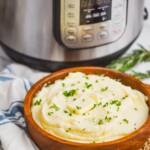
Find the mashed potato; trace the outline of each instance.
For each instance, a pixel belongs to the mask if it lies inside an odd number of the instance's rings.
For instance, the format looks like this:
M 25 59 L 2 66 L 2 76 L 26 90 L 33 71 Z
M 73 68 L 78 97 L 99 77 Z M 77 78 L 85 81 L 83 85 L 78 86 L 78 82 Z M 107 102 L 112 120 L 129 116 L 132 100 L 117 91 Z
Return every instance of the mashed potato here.
M 53 84 L 49 84 L 45 86 L 38 92 L 33 100 L 32 108 L 31 108 L 33 117 L 36 122 L 41 128 L 47 132 L 60 138 L 65 139 L 71 141 L 83 143 L 97 143 L 110 141 L 118 139 L 126 136 L 132 133 L 143 125 L 147 120 L 149 111 L 148 107 L 146 103 L 147 97 L 140 92 L 122 84 L 118 81 L 105 76 L 95 75 L 87 75 L 80 72 L 76 72 L 74 73 L 70 73 L 66 78 L 62 80 L 58 80 Z

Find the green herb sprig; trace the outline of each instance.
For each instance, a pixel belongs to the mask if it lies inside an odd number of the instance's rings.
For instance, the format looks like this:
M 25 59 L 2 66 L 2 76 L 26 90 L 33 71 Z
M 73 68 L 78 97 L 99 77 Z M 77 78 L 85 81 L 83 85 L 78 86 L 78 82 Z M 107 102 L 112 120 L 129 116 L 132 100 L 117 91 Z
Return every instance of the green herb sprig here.
M 139 49 L 134 50 L 133 53 L 130 54 L 124 57 L 120 58 L 119 59 L 114 61 L 109 65 L 106 67 L 109 68 L 113 69 L 123 72 L 125 72 L 129 70 L 137 64 L 143 62 L 150 62 L 150 51 L 149 51 L 144 47 L 141 45 L 139 45 Z M 143 73 L 139 73 L 133 72 L 135 73 L 130 74 L 140 79 L 148 78 L 150 77 L 150 73 L 148 71 L 148 75 Z
M 136 78 L 141 79 L 145 79 L 150 78 L 150 71 L 148 71 L 145 73 L 137 72 L 133 71 L 133 72 L 129 74 Z

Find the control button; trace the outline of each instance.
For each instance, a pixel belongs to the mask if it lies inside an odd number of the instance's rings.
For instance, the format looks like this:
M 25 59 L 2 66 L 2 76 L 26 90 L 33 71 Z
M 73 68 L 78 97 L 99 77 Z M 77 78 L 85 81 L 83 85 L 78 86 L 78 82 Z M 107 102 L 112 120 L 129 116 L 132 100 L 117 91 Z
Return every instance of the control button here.
M 72 21 L 68 21 L 67 24 L 69 26 L 73 26 L 77 25 L 77 22 L 74 20 L 70 20 Z
M 106 39 L 108 36 L 108 32 L 107 31 L 103 31 L 99 33 L 98 36 L 99 39 Z
M 75 18 L 75 12 L 68 12 L 68 17 L 71 18 Z
M 91 26 L 86 26 L 82 29 L 87 32 L 89 31 L 92 31 L 93 29 L 93 27 Z
M 69 2 L 67 8 L 71 9 L 75 9 L 76 5 L 77 4 L 73 3 Z
M 114 13 L 114 18 L 117 19 L 121 18 L 123 16 L 122 13 L 123 12 L 118 12 Z
M 69 43 L 76 43 L 77 41 L 77 37 L 75 36 L 69 35 L 71 36 L 68 36 L 66 37 L 66 41 Z
M 72 27 L 68 28 L 67 28 L 65 32 L 66 32 L 67 35 L 76 35 L 77 33 L 77 29 Z
M 123 23 L 125 22 L 123 18 L 119 18 L 121 19 L 117 19 L 113 21 L 113 27 L 117 27 L 125 24 Z
M 108 24 L 106 23 L 101 23 L 99 28 L 102 30 L 107 29 L 108 28 Z
M 83 42 L 89 42 L 93 41 L 94 37 L 92 34 L 87 34 L 83 36 L 82 39 Z
M 120 28 L 115 29 L 113 32 L 114 35 L 120 35 L 122 33 L 124 28 L 120 27 Z
M 124 2 L 119 0 L 115 2 L 117 3 L 114 4 L 114 8 L 116 9 L 125 7 L 124 6 Z
M 117 2 L 113 4 L 114 10 L 115 13 L 121 15 L 127 14 L 126 13 L 126 4 L 127 6 L 126 2 L 127 3 L 126 1 L 122 1 L 118 0 L 119 1 L 115 1 Z

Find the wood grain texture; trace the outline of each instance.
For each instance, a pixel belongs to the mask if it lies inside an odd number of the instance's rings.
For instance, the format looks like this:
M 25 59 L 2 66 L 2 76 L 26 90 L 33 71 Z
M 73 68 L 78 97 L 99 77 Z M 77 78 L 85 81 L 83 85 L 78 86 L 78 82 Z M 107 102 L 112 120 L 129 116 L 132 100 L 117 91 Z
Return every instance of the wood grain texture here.
M 35 122 L 32 117 L 31 110 L 31 106 L 34 95 L 47 83 L 50 82 L 52 83 L 59 79 L 63 79 L 67 76 L 69 72 L 74 72 L 78 71 L 82 72 L 86 74 L 102 74 L 108 76 L 113 79 L 118 79 L 125 85 L 130 86 L 134 89 L 136 89 L 140 91 L 148 97 L 148 105 L 150 109 L 150 88 L 137 79 L 134 78 L 126 74 L 116 71 L 104 68 L 96 67 L 78 67 L 76 68 L 71 68 L 59 71 L 51 74 L 42 79 L 35 84 L 33 86 L 29 91 L 26 96 L 24 104 L 24 108 L 25 118 L 27 125 L 28 131 L 31 136 L 31 137 L 38 147 L 42 150 L 137 150 L 143 146 L 146 141 L 150 136 L 150 116 L 149 116 L 147 121 L 142 127 L 132 134 L 121 139 L 110 142 L 103 143 L 89 144 L 84 144 L 67 141 L 54 136 L 46 132 L 39 127 Z

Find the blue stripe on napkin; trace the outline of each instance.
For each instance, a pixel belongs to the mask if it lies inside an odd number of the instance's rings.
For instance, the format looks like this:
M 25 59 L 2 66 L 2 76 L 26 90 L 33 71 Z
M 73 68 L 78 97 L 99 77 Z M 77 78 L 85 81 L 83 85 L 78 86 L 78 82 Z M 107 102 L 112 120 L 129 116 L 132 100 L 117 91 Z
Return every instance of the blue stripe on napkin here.
M 9 108 L 10 109 L 4 110 L 0 110 L 0 126 L 8 123 L 12 123 L 20 127 L 21 129 L 26 130 L 26 126 L 24 118 L 23 106 L 23 102 L 21 101 L 17 101 L 12 103 L 11 104 Z

